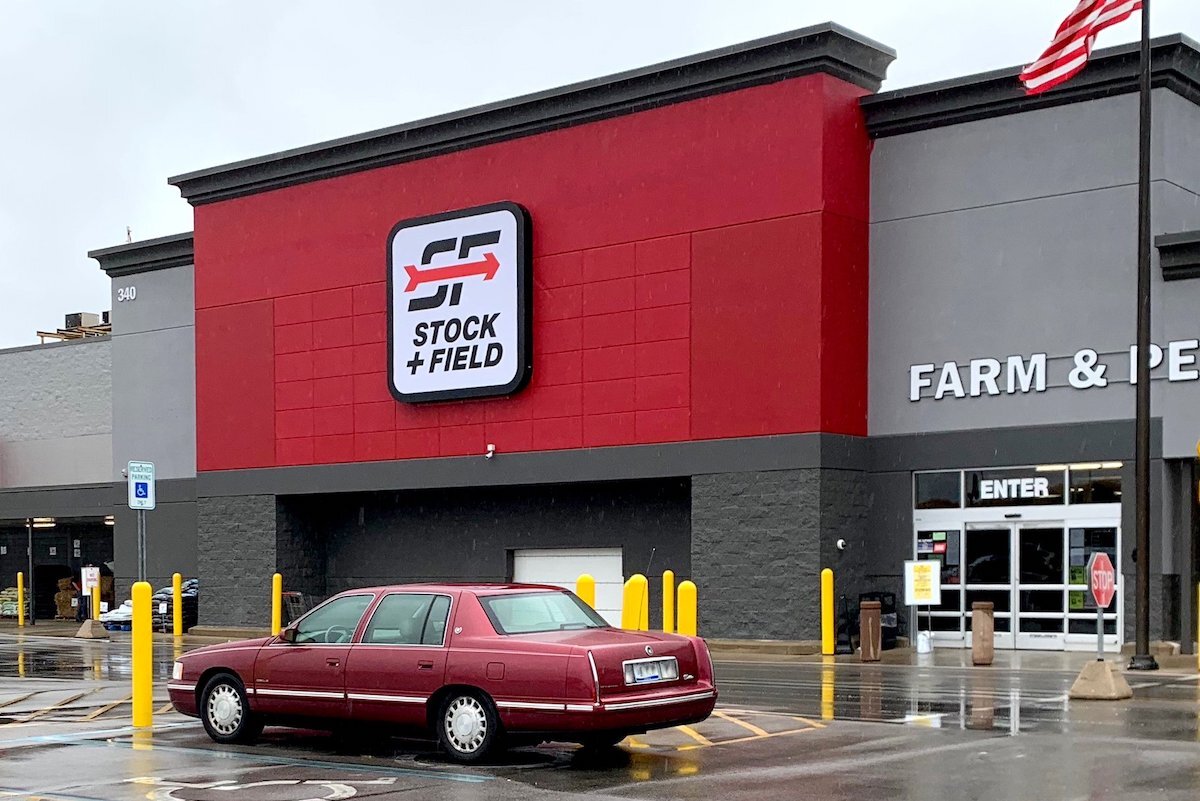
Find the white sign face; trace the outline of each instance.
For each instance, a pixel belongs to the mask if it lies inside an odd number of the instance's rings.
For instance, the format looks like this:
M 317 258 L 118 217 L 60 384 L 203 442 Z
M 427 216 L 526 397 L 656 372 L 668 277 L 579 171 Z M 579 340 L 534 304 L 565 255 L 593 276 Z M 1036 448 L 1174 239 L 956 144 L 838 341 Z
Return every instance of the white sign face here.
M 82 586 L 84 591 L 89 591 L 94 588 L 99 588 L 100 584 L 100 571 L 99 567 L 82 567 Z
M 129 461 L 127 465 L 128 491 L 128 507 L 137 510 L 152 510 L 156 508 L 155 484 L 155 469 L 153 463 Z
M 905 606 L 935 606 L 941 604 L 941 589 L 940 582 L 941 562 L 940 558 L 932 560 L 904 561 L 905 589 Z
M 388 243 L 389 321 L 389 380 L 392 393 L 399 401 L 411 402 L 504 395 L 518 391 L 528 380 L 531 368 L 531 324 L 529 218 L 523 207 L 505 202 L 404 221 L 393 228 Z

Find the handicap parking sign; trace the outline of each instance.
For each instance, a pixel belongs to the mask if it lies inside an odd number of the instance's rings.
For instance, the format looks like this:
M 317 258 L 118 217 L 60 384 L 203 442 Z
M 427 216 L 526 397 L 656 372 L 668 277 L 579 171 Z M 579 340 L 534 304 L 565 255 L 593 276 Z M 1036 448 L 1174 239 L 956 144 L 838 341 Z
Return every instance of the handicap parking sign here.
M 139 510 L 152 510 L 156 508 L 155 487 L 155 469 L 153 463 L 130 461 L 127 466 L 128 486 L 128 508 Z

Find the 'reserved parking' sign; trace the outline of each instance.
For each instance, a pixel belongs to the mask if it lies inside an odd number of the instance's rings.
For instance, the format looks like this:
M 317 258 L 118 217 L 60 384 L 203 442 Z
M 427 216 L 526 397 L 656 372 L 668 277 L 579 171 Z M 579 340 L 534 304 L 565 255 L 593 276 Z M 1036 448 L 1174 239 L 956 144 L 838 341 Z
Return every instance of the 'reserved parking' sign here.
M 399 400 L 409 402 L 505 395 L 519 390 L 528 380 L 531 368 L 530 229 L 528 213 L 516 203 L 506 202 L 403 221 L 394 226 L 388 241 L 389 327 L 389 381 L 392 394 Z

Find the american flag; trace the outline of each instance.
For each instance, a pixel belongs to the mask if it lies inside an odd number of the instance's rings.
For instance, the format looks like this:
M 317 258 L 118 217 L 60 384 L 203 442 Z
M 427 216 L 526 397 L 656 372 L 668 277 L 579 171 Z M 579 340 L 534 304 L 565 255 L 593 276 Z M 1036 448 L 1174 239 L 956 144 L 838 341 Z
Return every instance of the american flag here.
M 1069 79 L 1083 69 L 1091 53 L 1096 36 L 1101 30 L 1125 20 L 1142 7 L 1142 0 L 1081 0 L 1075 9 L 1061 24 L 1051 45 L 1034 63 L 1026 67 L 1019 76 L 1028 94 L 1036 94 L 1047 90 Z

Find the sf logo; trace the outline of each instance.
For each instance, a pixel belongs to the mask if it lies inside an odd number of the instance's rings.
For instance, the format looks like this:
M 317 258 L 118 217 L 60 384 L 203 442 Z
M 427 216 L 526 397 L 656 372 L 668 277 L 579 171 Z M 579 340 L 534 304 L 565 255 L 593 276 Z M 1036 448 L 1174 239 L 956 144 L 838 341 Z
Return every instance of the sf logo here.
M 420 267 L 411 264 L 404 267 L 408 280 L 404 292 L 414 292 L 424 283 L 440 283 L 433 294 L 409 299 L 408 310 L 414 312 L 439 308 L 445 305 L 456 306 L 460 303 L 463 284 L 461 279 L 477 275 L 483 276 L 484 280 L 492 280 L 501 266 L 494 252 L 488 250 L 474 260 L 464 261 L 472 258 L 472 251 L 497 244 L 502 233 L 498 230 L 485 232 L 465 235 L 460 238 L 441 239 L 427 243 L 422 253 Z M 445 266 L 429 267 L 434 258 L 440 254 L 455 251 L 460 263 Z M 446 282 L 455 282 L 448 286 Z

